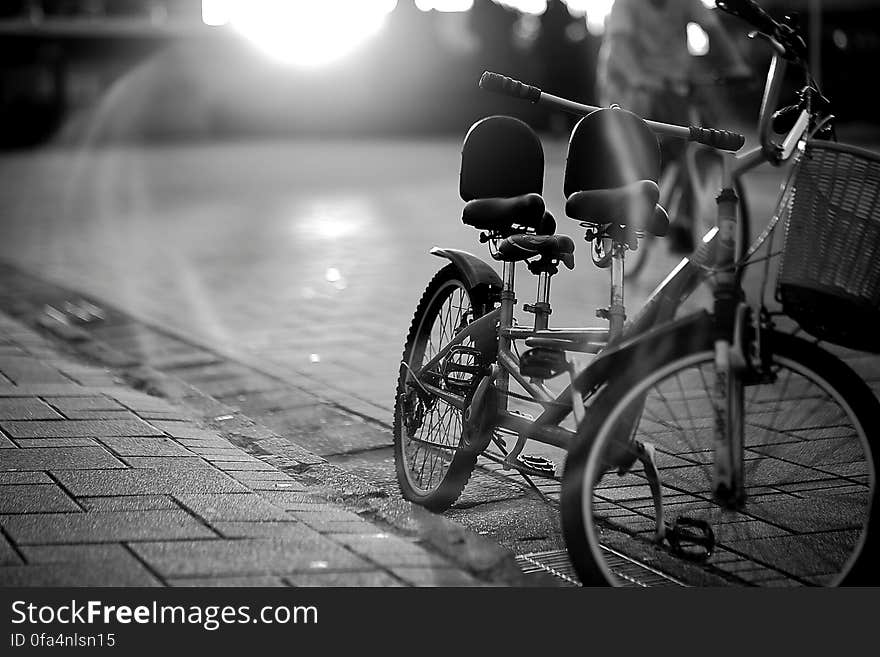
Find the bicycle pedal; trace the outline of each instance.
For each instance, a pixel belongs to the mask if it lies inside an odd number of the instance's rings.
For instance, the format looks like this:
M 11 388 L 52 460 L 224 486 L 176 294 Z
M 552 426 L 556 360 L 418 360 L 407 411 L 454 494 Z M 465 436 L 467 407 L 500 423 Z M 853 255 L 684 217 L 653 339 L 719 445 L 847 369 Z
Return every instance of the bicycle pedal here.
M 714 552 L 716 542 L 714 533 L 709 523 L 701 519 L 679 516 L 666 531 L 665 536 L 673 553 L 680 557 L 693 562 L 706 562 Z
M 547 347 L 534 347 L 524 352 L 520 358 L 519 368 L 521 375 L 529 377 L 543 379 L 553 378 L 568 370 L 568 362 L 564 351 Z
M 466 394 L 474 388 L 484 371 L 481 352 L 475 348 L 458 345 L 452 348 L 443 361 L 441 369 L 441 374 L 448 389 Z
M 555 463 L 545 457 L 538 455 L 529 455 L 523 454 L 517 457 L 517 463 L 531 470 L 551 477 L 555 475 L 556 467 Z

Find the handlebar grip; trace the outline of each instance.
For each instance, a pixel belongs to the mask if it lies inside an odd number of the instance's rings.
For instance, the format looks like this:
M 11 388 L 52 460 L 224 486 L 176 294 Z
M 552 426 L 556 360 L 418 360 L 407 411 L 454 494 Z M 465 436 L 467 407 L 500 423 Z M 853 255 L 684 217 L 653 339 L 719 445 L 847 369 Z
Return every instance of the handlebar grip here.
M 509 77 L 494 72 L 486 71 L 481 76 L 479 84 L 480 88 L 484 90 L 511 96 L 528 100 L 533 103 L 537 103 L 540 99 L 542 91 L 538 88 L 524 83 Z
M 690 141 L 695 141 L 720 150 L 735 152 L 742 148 L 746 141 L 744 136 L 735 132 L 690 126 Z

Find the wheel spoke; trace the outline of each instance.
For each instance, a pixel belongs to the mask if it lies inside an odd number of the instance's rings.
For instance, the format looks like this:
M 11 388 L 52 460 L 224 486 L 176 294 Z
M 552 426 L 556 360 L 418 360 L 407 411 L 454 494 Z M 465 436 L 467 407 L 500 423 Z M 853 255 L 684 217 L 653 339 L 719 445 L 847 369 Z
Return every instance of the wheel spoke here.
M 874 415 L 853 409 L 847 400 L 847 387 L 834 384 L 797 359 L 774 354 L 775 379 L 748 385 L 743 415 L 746 444 L 744 472 L 747 497 L 744 507 L 733 510 L 719 506 L 713 499 L 714 424 L 721 400 L 716 399 L 714 353 L 707 351 L 675 362 L 642 381 L 621 381 L 616 406 L 609 393 L 604 422 L 598 422 L 592 439 L 579 480 L 592 487 L 592 493 L 563 498 L 590 501 L 579 513 L 584 523 L 595 527 L 587 532 L 588 541 L 662 565 L 663 571 L 689 583 L 799 585 L 832 583 L 847 570 L 851 554 L 860 551 L 876 493 L 876 478 L 868 438 Z M 703 561 L 681 559 L 668 542 L 658 547 L 652 541 L 655 532 L 654 501 L 641 466 L 618 476 L 601 474 L 619 451 L 623 433 L 613 428 L 635 420 L 637 425 L 630 438 L 654 446 L 667 526 L 672 526 L 680 518 L 708 523 L 715 536 L 714 552 Z M 597 572 L 591 564 L 604 559 L 599 548 L 571 556 L 587 576 Z M 816 349 L 789 338 L 800 349 Z

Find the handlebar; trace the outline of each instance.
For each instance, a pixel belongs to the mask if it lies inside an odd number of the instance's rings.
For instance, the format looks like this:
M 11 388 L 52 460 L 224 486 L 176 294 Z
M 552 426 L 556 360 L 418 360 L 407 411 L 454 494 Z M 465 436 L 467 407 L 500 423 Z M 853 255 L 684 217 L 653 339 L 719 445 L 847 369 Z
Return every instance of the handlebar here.
M 486 71 L 481 76 L 479 85 L 482 89 L 516 98 L 528 100 L 533 103 L 545 104 L 578 115 L 585 116 L 601 108 L 575 102 L 546 93 L 539 88 L 497 73 Z M 659 135 L 675 137 L 697 142 L 719 150 L 738 151 L 745 143 L 745 137 L 738 133 L 694 126 L 681 126 L 646 120 L 647 125 Z
M 795 26 L 794 22 L 786 16 L 786 22 L 780 23 L 774 19 L 753 0 L 716 0 L 716 5 L 719 9 L 739 18 L 748 23 L 771 42 L 778 53 L 789 60 L 802 62 L 806 59 L 807 51 L 806 43 Z

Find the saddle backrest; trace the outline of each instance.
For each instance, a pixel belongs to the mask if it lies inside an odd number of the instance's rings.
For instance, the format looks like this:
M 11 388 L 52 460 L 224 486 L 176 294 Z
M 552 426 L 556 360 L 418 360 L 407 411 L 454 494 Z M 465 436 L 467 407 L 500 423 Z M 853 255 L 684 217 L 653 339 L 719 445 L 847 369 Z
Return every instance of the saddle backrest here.
M 507 116 L 491 116 L 476 122 L 467 133 L 462 148 L 460 180 L 460 196 L 465 201 L 489 198 L 510 198 L 531 193 L 541 194 L 543 189 L 544 165 L 544 152 L 539 138 L 529 126 L 520 120 Z
M 564 193 L 567 198 L 575 192 L 618 188 L 642 180 L 658 181 L 660 173 L 660 151 L 658 141 L 654 133 L 640 117 L 628 111 L 618 108 L 596 110 L 582 119 L 575 126 L 569 142 L 564 181 Z

